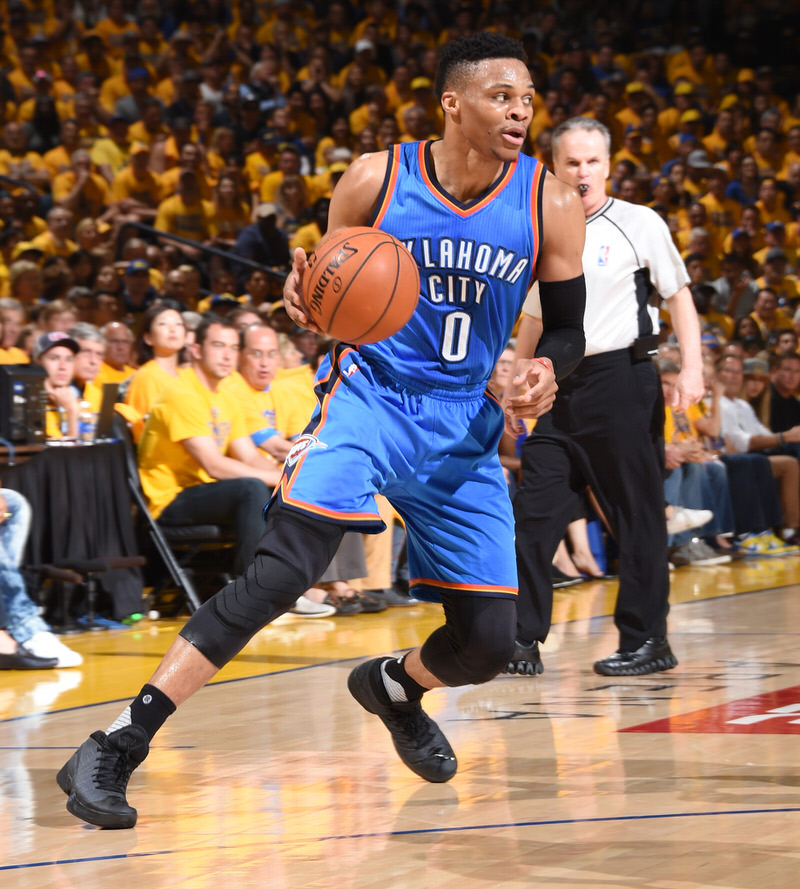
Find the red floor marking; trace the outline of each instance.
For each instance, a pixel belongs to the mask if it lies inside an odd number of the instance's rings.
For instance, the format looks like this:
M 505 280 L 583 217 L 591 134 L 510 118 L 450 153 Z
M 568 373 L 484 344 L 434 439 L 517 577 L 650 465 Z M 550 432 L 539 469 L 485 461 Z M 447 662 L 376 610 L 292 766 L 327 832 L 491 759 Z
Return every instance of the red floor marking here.
M 716 706 L 623 729 L 620 732 L 722 733 L 800 734 L 800 686 L 793 686 L 779 691 L 758 695 Z

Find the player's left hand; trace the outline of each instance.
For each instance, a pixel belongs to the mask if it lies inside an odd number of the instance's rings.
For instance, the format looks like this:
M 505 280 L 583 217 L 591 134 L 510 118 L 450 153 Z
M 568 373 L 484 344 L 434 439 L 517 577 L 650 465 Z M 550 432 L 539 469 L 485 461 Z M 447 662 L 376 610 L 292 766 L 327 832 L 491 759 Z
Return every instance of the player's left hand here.
M 518 363 L 512 383 L 517 393 L 504 401 L 507 416 L 513 421 L 523 418 L 535 419 L 549 411 L 553 404 L 558 390 L 554 372 L 550 366 L 534 359 L 521 359 Z
M 304 274 L 308 267 L 306 252 L 299 247 L 294 250 L 292 269 L 285 281 L 283 291 L 284 305 L 291 320 L 299 326 L 321 334 L 324 332 L 306 314 L 302 298 L 302 283 Z
M 679 409 L 684 410 L 692 404 L 698 403 L 703 397 L 706 389 L 701 368 L 694 372 L 691 368 L 683 367 L 679 373 L 671 406 Z

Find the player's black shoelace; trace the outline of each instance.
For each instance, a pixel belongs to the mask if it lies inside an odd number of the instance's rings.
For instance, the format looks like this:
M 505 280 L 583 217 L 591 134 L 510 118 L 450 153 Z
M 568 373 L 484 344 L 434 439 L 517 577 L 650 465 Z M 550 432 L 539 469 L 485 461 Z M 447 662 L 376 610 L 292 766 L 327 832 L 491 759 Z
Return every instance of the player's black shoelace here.
M 424 713 L 418 702 L 413 708 L 406 710 L 394 708 L 384 718 L 389 722 L 392 733 L 401 740 L 418 748 L 422 748 L 433 742 L 435 735 L 432 722 Z
M 134 766 L 129 757 L 109 742 L 106 741 L 94 773 L 95 783 L 100 789 L 123 795 Z

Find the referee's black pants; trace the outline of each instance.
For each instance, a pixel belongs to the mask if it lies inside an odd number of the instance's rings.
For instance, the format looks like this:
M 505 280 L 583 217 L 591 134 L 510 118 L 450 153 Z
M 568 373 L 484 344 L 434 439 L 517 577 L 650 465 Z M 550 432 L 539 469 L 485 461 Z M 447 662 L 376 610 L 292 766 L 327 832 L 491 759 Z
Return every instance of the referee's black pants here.
M 622 650 L 634 651 L 652 636 L 665 635 L 669 588 L 668 557 L 664 499 L 664 408 L 659 376 L 651 359 L 635 360 L 627 349 L 588 356 L 561 384 L 552 410 L 540 420 L 522 447 L 522 481 L 514 500 L 517 557 L 520 591 L 518 606 L 518 639 L 523 642 L 544 641 L 549 631 L 553 600 L 551 561 L 587 485 L 594 491 L 619 547 L 619 589 L 614 615 Z

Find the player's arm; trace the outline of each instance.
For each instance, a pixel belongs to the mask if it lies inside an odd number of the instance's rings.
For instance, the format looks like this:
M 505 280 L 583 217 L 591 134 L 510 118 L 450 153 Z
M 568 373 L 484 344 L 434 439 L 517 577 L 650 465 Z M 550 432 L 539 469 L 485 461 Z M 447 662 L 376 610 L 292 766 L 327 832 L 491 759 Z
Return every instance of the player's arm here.
M 541 307 L 541 328 L 522 316 L 516 353 L 515 375 L 511 383 L 516 389 L 506 401 L 506 410 L 512 425 L 515 418 L 540 416 L 552 407 L 557 389 L 556 378 L 563 378 L 576 366 L 583 356 L 585 345 L 583 318 L 585 303 L 585 285 L 583 277 L 582 257 L 585 235 L 585 218 L 582 204 L 576 190 L 548 174 L 544 185 L 543 204 L 544 235 L 537 266 Z
M 361 155 L 347 169 L 337 184 L 331 200 L 326 237 L 340 228 L 369 225 L 372 220 L 375 207 L 385 177 L 388 157 L 386 151 Z M 323 333 L 303 311 L 301 297 L 303 275 L 307 267 L 306 252 L 301 248 L 296 248 L 293 253 L 293 266 L 285 282 L 283 291 L 285 307 L 291 319 L 299 325 L 319 333 Z

